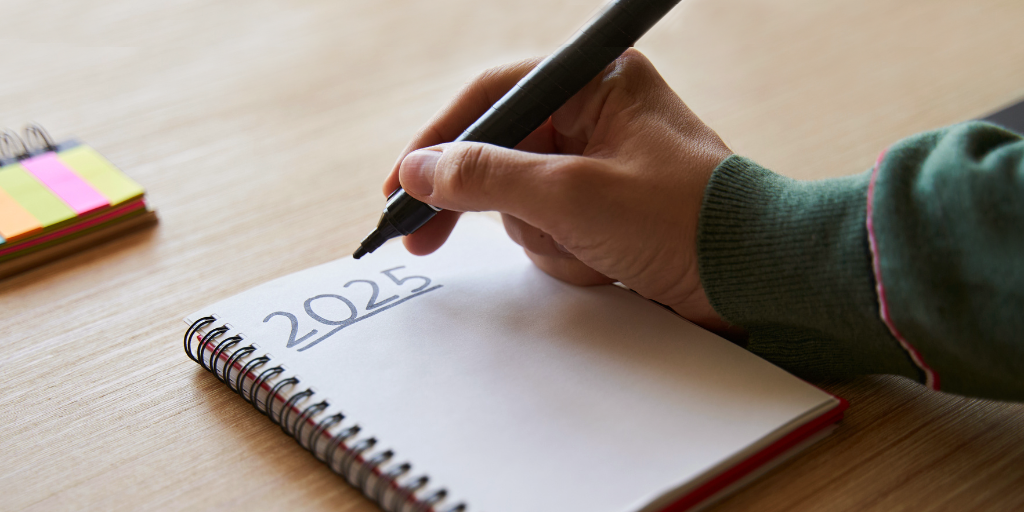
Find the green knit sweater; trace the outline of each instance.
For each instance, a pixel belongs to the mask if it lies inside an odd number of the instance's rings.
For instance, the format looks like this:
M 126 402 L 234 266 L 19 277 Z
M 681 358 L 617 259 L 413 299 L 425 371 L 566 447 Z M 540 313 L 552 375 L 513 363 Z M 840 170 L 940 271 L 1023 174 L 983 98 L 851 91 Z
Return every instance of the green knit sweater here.
M 893 145 L 864 174 L 817 181 L 798 181 L 777 175 L 745 158 L 733 156 L 723 161 L 713 173 L 702 204 L 698 245 L 701 280 L 713 307 L 728 321 L 747 330 L 749 350 L 797 374 L 810 378 L 887 373 L 911 377 L 937 390 L 998 399 L 1024 400 L 1024 141 L 1021 136 L 988 123 L 969 122 L 910 137 Z

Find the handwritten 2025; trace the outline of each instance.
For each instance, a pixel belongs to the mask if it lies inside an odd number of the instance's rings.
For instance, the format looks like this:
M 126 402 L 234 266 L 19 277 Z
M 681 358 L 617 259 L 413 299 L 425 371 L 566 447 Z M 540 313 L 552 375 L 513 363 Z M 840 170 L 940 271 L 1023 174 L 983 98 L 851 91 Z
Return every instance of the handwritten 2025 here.
M 338 294 L 323 294 L 310 297 L 304 301 L 304 312 L 313 320 L 331 328 L 328 331 L 297 350 L 304 351 L 331 337 L 342 329 L 409 300 L 444 286 L 439 284 L 431 286 L 431 278 L 419 275 L 399 276 L 396 272 L 405 269 L 404 265 L 379 272 L 407 294 L 403 296 L 398 294 L 380 300 L 380 287 L 377 282 L 367 279 L 354 279 L 343 285 L 350 290 L 345 294 L 359 301 L 360 288 L 368 293 L 368 299 L 360 315 L 360 309 L 348 297 Z M 277 311 L 267 315 L 263 322 L 268 323 L 274 318 L 279 316 L 287 319 L 290 323 L 290 332 L 286 344 L 286 348 L 292 348 L 305 342 L 319 333 L 319 329 L 314 329 L 299 337 L 299 321 L 294 314 L 283 311 Z M 349 314 L 348 318 L 338 319 L 328 318 L 317 312 L 318 306 L 322 312 L 329 302 L 334 302 L 337 309 L 339 305 L 347 307 Z

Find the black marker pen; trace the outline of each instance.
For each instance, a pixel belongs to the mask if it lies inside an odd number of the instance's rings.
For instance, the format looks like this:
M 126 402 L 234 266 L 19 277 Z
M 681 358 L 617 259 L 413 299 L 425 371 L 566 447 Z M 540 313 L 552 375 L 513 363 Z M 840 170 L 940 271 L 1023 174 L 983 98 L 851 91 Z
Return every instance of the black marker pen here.
M 628 48 L 681 0 L 614 0 L 565 44 L 536 67 L 455 140 L 481 142 L 512 148 L 548 119 L 552 114 Z M 389 239 L 413 233 L 435 215 L 439 209 L 415 199 L 399 188 L 389 196 L 377 228 L 366 237 L 352 256 L 357 259 L 375 250 Z

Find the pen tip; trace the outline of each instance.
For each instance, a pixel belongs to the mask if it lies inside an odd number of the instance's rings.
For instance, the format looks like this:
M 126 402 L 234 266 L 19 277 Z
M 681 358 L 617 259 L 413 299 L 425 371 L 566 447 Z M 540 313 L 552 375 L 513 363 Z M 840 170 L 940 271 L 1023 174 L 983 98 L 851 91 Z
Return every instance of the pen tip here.
M 382 215 L 382 219 L 377 227 L 361 242 L 359 247 L 353 254 L 353 259 L 359 259 L 365 255 L 373 252 L 389 239 L 397 237 L 402 234 L 395 229 L 388 219 Z

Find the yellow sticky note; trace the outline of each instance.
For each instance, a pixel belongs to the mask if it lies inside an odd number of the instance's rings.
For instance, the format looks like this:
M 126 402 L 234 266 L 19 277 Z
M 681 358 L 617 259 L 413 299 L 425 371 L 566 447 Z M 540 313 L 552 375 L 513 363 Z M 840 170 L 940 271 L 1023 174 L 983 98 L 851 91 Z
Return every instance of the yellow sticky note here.
M 75 212 L 66 204 L 29 173 L 18 163 L 0 168 L 0 187 L 38 220 L 41 225 L 45 228 L 76 217 Z
M 58 159 L 104 196 L 112 206 L 123 203 L 142 196 L 144 192 L 143 188 L 117 168 L 92 148 L 83 144 L 58 153 Z

